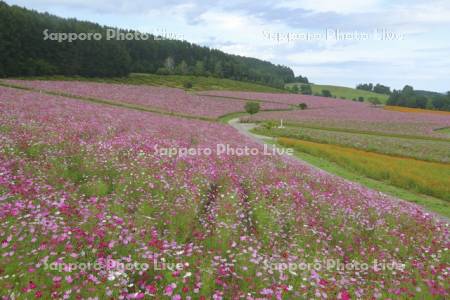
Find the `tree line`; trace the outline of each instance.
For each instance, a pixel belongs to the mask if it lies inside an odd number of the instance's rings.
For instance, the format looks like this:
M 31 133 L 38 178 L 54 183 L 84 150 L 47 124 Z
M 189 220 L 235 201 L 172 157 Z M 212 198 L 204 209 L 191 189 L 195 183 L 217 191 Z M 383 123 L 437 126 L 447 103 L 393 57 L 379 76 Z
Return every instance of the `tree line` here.
M 450 111 L 450 92 L 447 92 L 447 94 L 443 94 L 431 92 L 427 92 L 414 90 L 412 86 L 407 85 L 401 90 L 394 90 L 390 96 L 387 102 L 388 105 L 402 106 L 406 107 L 426 109 L 441 110 Z
M 356 86 L 356 90 L 357 89 L 374 92 L 380 94 L 385 94 L 390 95 L 391 93 L 390 87 L 383 85 L 378 83 L 375 85 L 371 83 L 361 83 Z
M 285 83 L 294 82 L 295 78 L 293 71 L 288 67 L 274 64 L 258 59 L 228 54 L 221 51 L 179 40 L 159 38 L 151 34 L 148 40 L 105 40 L 107 30 L 114 29 L 122 33 L 137 33 L 136 31 L 113 28 L 99 25 L 95 23 L 62 18 L 46 13 L 41 13 L 16 6 L 10 6 L 0 0 L 0 77 L 10 76 L 77 75 L 89 77 L 112 77 L 125 76 L 132 72 L 140 73 L 177 74 L 207 76 L 254 82 L 277 87 L 283 87 Z M 98 40 L 82 40 L 78 39 L 71 41 L 44 40 L 44 30 L 50 33 L 100 33 L 103 38 Z

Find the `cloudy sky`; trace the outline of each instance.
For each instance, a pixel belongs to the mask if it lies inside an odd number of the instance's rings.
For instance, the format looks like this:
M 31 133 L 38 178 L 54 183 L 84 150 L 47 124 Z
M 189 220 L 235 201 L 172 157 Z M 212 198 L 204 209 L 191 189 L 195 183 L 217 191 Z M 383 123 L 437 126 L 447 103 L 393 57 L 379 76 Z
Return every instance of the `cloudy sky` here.
M 15 4 L 65 17 L 74 17 L 78 19 L 151 33 L 163 32 L 198 44 L 217 48 L 229 53 L 255 57 L 291 67 L 297 75 L 305 75 L 314 83 L 343 85 L 352 87 L 361 82 L 379 82 L 398 89 L 409 83 L 417 89 L 435 90 L 442 92 L 450 90 L 450 0 L 398 0 L 394 1 L 380 0 L 345 0 L 341 1 L 309 0 L 268 0 L 250 1 L 158 0 L 153 1 L 143 0 L 126 1 L 116 0 L 35 0 L 31 1 L 15 0 L 5 0 L 9 4 Z

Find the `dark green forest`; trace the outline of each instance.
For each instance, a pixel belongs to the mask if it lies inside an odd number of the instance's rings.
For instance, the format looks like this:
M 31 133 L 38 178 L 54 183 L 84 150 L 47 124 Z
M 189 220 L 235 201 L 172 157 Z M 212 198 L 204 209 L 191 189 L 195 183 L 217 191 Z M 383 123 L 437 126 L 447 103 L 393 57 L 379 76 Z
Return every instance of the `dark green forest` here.
M 450 111 L 450 91 L 446 94 L 416 90 L 411 86 L 407 85 L 401 90 L 394 90 L 390 96 L 387 102 L 388 105 L 400 106 L 425 109 L 440 110 Z
M 356 88 L 362 90 L 371 91 L 376 93 L 389 95 L 389 98 L 387 102 L 388 105 L 401 106 L 415 108 L 438 110 L 443 110 L 450 111 L 450 92 L 446 94 L 443 94 L 435 92 L 416 90 L 411 86 L 407 84 L 402 90 L 393 90 L 391 93 L 390 87 L 380 84 L 365 83 L 363 84 L 358 84 Z
M 46 13 L 41 13 L 16 6 L 11 6 L 0 0 L 0 77 L 23 76 L 61 75 L 70 76 L 76 75 L 90 77 L 114 77 L 125 76 L 132 73 L 180 74 L 193 75 L 212 76 L 259 83 L 276 87 L 283 87 L 284 83 L 295 81 L 294 73 L 290 68 L 257 59 L 227 54 L 218 50 L 200 46 L 184 41 L 168 39 L 163 39 L 150 35 L 149 40 L 106 40 L 106 31 L 112 28 L 89 22 L 62 18 Z M 47 33 L 100 33 L 103 38 L 98 40 L 92 39 L 88 40 L 60 41 L 50 39 L 44 40 L 44 32 L 47 28 Z M 117 29 L 122 33 L 137 33 L 133 31 Z

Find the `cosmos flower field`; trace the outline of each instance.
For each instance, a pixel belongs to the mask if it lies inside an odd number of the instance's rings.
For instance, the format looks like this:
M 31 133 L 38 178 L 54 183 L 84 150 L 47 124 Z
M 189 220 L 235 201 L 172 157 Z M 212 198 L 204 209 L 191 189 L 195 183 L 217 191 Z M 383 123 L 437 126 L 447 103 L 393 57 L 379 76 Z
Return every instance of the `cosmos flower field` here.
M 303 95 L 241 92 L 217 91 L 204 92 L 204 94 L 226 97 L 236 97 L 244 99 L 259 99 L 263 101 L 278 101 L 296 106 L 300 103 L 306 103 L 310 109 L 304 111 L 298 110 L 275 112 L 262 112 L 252 117 L 252 121 L 277 120 L 281 119 L 299 124 L 324 128 L 336 128 L 393 134 L 421 136 L 442 137 L 447 138 L 449 137 L 434 130 L 450 126 L 450 115 L 446 114 L 415 113 L 387 110 L 379 107 L 375 107 L 370 104 L 346 100 Z
M 71 95 L 111 100 L 121 103 L 126 103 L 139 105 L 143 107 L 149 107 L 172 113 L 182 113 L 186 115 L 216 118 L 231 113 L 241 110 L 247 101 L 240 99 L 226 99 L 218 97 L 212 98 L 199 95 L 189 94 L 182 90 L 174 88 L 142 86 L 117 84 L 109 84 L 89 82 L 65 81 L 36 81 L 14 80 L 7 80 L 6 82 L 40 90 L 56 92 L 63 92 Z M 261 110 L 287 110 L 290 108 L 289 103 L 265 101 L 261 103 Z
M 261 152 L 255 155 L 235 155 L 216 151 L 218 144 L 261 149 L 260 145 L 245 137 L 230 126 L 217 122 L 188 119 L 93 103 L 66 97 L 0 86 L 0 294 L 3 299 L 350 299 L 444 299 L 449 297 L 449 231 L 447 222 L 413 204 L 397 200 L 318 170 L 293 158 L 265 155 Z M 44 83 L 66 92 L 124 101 L 138 101 L 142 104 L 176 101 L 179 112 L 215 116 L 238 110 L 232 99 L 223 99 L 224 107 L 214 112 L 218 100 L 200 96 L 190 97 L 172 89 L 127 87 L 95 88 L 90 84 Z M 178 148 L 213 149 L 211 155 L 167 156 L 154 148 Z M 431 125 L 445 125 L 450 120 L 418 115 L 409 118 L 425 134 Z M 283 102 L 279 105 L 291 105 L 299 99 Z M 282 113 L 295 115 L 303 112 L 295 110 Z

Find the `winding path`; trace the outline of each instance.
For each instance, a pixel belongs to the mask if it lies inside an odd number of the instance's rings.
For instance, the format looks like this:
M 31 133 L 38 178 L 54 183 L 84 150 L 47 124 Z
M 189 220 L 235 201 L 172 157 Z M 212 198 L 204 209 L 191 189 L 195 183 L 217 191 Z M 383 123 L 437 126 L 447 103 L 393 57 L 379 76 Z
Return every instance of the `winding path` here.
M 268 149 L 272 149 L 276 146 L 271 143 L 267 143 L 267 141 L 274 141 L 274 138 L 260 135 L 251 132 L 251 130 L 258 126 L 257 124 L 251 123 L 240 123 L 238 118 L 234 118 L 227 122 L 241 134 L 248 137 L 254 141 L 262 145 L 266 145 Z M 290 159 L 294 158 L 299 161 L 303 164 L 320 172 L 328 174 L 329 176 L 338 177 L 331 173 L 317 167 L 309 163 L 294 156 L 286 155 L 288 154 L 282 154 L 286 157 L 290 158 Z M 356 183 L 341 177 L 338 178 L 348 182 L 354 184 Z

